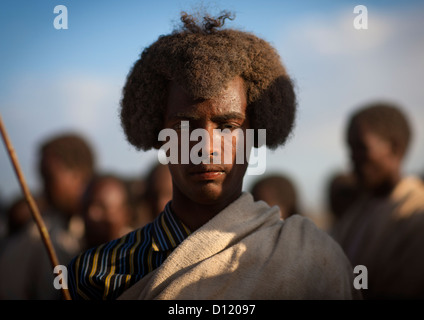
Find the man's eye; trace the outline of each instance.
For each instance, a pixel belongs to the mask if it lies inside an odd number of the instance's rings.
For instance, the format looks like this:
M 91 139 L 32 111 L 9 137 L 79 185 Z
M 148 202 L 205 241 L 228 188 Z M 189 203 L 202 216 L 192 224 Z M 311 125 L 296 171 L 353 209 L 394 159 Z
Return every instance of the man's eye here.
M 176 130 L 185 130 L 183 129 L 188 130 L 190 128 L 189 124 L 185 123 L 181 124 L 183 123 L 178 123 L 176 124 L 172 127 Z
M 241 125 L 227 123 L 222 125 L 221 124 L 221 129 L 225 129 L 234 130 L 241 127 L 239 126 Z

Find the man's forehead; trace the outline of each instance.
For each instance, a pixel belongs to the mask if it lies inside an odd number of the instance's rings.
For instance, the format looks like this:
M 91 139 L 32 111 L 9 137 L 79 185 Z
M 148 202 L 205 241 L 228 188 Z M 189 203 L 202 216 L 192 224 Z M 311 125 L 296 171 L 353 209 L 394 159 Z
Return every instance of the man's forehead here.
M 246 95 L 243 84 L 241 79 L 235 78 L 215 97 L 210 99 L 195 99 L 188 93 L 181 86 L 174 82 L 170 84 L 169 94 L 167 103 L 166 114 L 166 118 L 175 118 L 199 120 L 204 117 L 205 113 L 209 113 L 209 116 L 214 116 L 224 118 L 245 118 L 246 104 Z

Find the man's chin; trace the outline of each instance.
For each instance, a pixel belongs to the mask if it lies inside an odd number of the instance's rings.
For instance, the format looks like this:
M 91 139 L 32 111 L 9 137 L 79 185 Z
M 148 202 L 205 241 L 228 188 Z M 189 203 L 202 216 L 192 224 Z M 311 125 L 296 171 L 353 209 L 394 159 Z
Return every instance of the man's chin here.
M 222 198 L 225 198 L 224 192 L 220 186 L 216 186 L 214 183 L 210 182 L 206 182 L 199 186 L 194 190 L 193 190 L 191 199 L 197 203 L 205 205 L 211 205 L 216 204 L 216 203 L 221 201 Z
M 228 202 L 232 202 L 234 199 L 235 190 L 224 190 L 220 184 L 215 184 L 212 182 L 208 183 L 206 182 L 201 185 L 191 190 L 189 198 L 194 202 L 203 205 L 213 206 L 220 205 L 228 205 L 227 201 Z

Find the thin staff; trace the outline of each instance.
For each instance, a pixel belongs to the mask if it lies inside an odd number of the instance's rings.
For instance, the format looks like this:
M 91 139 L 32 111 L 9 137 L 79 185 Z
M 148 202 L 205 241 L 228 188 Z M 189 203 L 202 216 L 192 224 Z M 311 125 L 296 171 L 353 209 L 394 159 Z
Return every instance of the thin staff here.
M 3 122 L 2 118 L 0 113 L 0 131 L 15 172 L 17 176 L 20 185 L 33 217 L 39 230 L 42 240 L 47 250 L 48 255 L 52 265 L 52 269 L 59 264 L 59 262 L 50 238 L 48 231 L 37 206 L 34 200 L 28 187 L 25 179 L 21 169 L 19 163 L 16 153 L 10 140 Z M 70 294 L 67 289 L 62 288 L 62 292 L 64 299 L 71 300 Z

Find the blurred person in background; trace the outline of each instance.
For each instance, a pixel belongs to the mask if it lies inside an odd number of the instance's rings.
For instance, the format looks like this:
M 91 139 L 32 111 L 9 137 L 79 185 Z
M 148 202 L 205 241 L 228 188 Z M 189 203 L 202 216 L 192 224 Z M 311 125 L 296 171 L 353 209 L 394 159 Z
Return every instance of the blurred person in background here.
M 357 199 L 359 193 L 359 189 L 354 174 L 345 172 L 337 172 L 331 175 L 327 183 L 327 205 L 329 216 L 328 228 L 331 230 L 332 226 L 340 220 L 344 214 L 349 208 Z
M 151 222 L 164 210 L 165 206 L 172 198 L 172 178 L 167 166 L 160 163 L 155 163 L 149 171 L 145 180 L 144 181 L 144 191 L 135 201 L 136 210 L 135 225 L 137 227 L 142 227 Z
M 147 185 L 146 196 L 148 200 L 151 205 L 151 209 L 154 219 L 162 212 L 166 205 L 172 198 L 172 178 L 168 168 L 168 166 L 159 163 L 154 166 L 150 172 L 147 178 Z
M 424 234 L 424 184 L 418 177 L 403 175 L 402 164 L 411 139 L 411 126 L 403 110 L 398 106 L 391 103 L 377 102 L 366 106 L 358 110 L 350 117 L 347 128 L 347 141 L 350 152 L 352 165 L 361 194 L 351 207 L 346 211 L 334 227 L 333 236 L 343 247 L 353 266 L 362 265 L 368 269 L 368 289 L 362 291 L 365 299 L 424 299 L 424 256 L 423 252 Z
M 29 206 L 24 196 L 20 195 L 14 199 L 6 210 L 6 218 L 7 222 L 6 224 L 7 232 L 7 236 L 9 237 L 16 233 L 25 228 L 28 223 L 32 223 L 33 219 L 31 211 Z M 37 196 L 39 197 L 34 197 L 34 200 L 38 208 L 41 212 L 45 210 L 45 201 L 44 197 Z
M 25 198 L 19 195 L 16 199 L 14 199 L 6 210 L 6 222 L 7 236 L 9 237 L 14 234 L 18 232 L 23 228 L 32 220 L 32 215 L 28 204 Z M 41 206 L 37 204 L 38 208 Z
M 42 195 L 44 205 L 39 209 L 45 223 L 60 264 L 66 265 L 72 257 L 81 250 L 81 242 L 83 234 L 83 225 L 81 215 L 81 205 L 83 193 L 94 172 L 94 155 L 91 147 L 85 139 L 78 134 L 70 133 L 52 137 L 43 142 L 39 148 L 39 168 L 43 186 Z M 61 291 L 54 288 L 53 284 L 54 276 L 52 267 L 35 222 L 31 222 L 7 239 L 0 253 L 0 299 L 61 299 Z
M 295 214 L 300 214 L 298 203 L 298 193 L 293 181 L 287 176 L 280 174 L 273 174 L 256 181 L 251 189 L 251 193 L 255 201 L 263 200 L 271 207 L 277 205 L 280 209 L 281 219 L 285 219 Z
M 7 226 L 6 228 L 7 221 L 6 206 L 1 196 L 2 196 L 0 192 L 0 242 L 7 234 Z
M 124 235 L 132 230 L 131 224 L 134 217 L 134 213 L 130 203 L 130 193 L 124 180 L 114 174 L 104 174 L 95 177 L 90 183 L 83 197 L 83 215 L 85 226 L 85 248 L 87 249 L 115 239 Z

